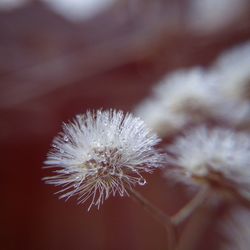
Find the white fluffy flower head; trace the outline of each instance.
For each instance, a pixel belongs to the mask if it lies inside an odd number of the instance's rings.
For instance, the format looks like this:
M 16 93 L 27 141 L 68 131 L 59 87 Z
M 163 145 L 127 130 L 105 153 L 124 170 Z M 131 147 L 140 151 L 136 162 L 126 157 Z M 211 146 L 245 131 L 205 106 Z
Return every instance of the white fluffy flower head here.
M 177 139 L 175 143 L 167 149 L 169 153 L 168 160 L 175 165 L 179 166 L 187 176 L 194 177 L 209 178 L 210 174 L 218 174 L 231 183 L 234 183 L 242 194 L 249 194 L 250 190 L 250 136 L 245 133 L 235 132 L 229 129 L 217 128 L 209 130 L 207 127 L 200 127 L 193 130 L 184 136 Z
M 76 116 L 72 123 L 63 124 L 63 131 L 54 140 L 52 146 L 45 163 L 48 167 L 56 168 L 54 171 L 55 175 L 51 177 L 45 177 L 46 183 L 62 187 L 60 198 L 70 198 L 71 196 L 78 195 L 79 204 L 91 199 L 89 209 L 94 205 L 98 207 L 112 194 L 114 195 L 118 193 L 122 196 L 127 193 L 127 188 L 130 188 L 136 184 L 143 185 L 147 182 L 142 176 L 141 172 L 150 172 L 161 164 L 163 158 L 154 147 L 159 141 L 157 135 L 151 132 L 145 125 L 143 121 L 129 114 L 125 114 L 121 111 L 113 111 L 115 110 L 103 111 L 99 110 L 96 112 L 87 112 L 86 114 Z
M 174 131 L 179 130 L 189 123 L 194 123 L 199 122 L 209 115 L 217 100 L 216 96 L 214 93 L 214 86 L 207 74 L 205 70 L 199 67 L 196 67 L 189 70 L 178 70 L 173 73 L 168 75 L 155 87 L 153 96 L 139 105 L 136 110 L 137 114 L 144 119 L 147 124 L 162 135 L 168 134 Z
M 244 43 L 229 50 L 228 50 L 219 57 L 213 66 L 211 70 L 211 74 L 216 74 L 217 80 L 221 93 L 220 93 L 224 98 L 228 98 L 232 101 L 238 101 L 242 102 L 245 98 L 249 100 L 250 78 L 250 41 Z

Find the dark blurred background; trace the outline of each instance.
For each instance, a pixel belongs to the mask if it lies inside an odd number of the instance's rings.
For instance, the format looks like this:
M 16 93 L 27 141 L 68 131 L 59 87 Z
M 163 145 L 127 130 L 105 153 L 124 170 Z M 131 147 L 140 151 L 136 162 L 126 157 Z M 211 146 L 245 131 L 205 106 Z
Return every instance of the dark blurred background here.
M 81 1 L 50 0 L 36 1 L 0 0 L 0 132 L 1 160 L 1 216 L 0 241 L 2 250 L 58 250 L 102 249 L 159 250 L 166 249 L 166 234 L 164 228 L 153 219 L 137 204 L 128 198 L 109 198 L 99 210 L 94 208 L 88 213 L 85 205 L 77 206 L 73 198 L 68 203 L 60 200 L 53 194 L 57 189 L 44 184 L 41 179 L 49 173 L 41 168 L 52 139 L 59 132 L 62 121 L 67 121 L 78 113 L 84 113 L 87 109 L 112 108 L 132 111 L 141 100 L 150 94 L 152 86 L 165 74 L 174 69 L 198 65 L 208 66 L 223 50 L 250 39 L 250 4 L 248 0 L 153 0 L 133 0 L 93 1 L 91 6 L 81 6 Z M 169 214 L 176 212 L 188 199 L 184 186 L 174 186 L 165 180 L 160 171 L 146 177 L 148 184 L 144 187 L 137 187 L 139 191 Z M 214 241 L 212 237 L 206 244 L 207 249 L 215 249 Z

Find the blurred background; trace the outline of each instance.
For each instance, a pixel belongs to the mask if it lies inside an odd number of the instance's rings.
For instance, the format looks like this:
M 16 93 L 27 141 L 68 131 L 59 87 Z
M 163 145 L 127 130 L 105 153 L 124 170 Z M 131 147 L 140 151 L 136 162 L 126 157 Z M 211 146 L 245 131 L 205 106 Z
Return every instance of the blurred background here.
M 73 199 L 66 203 L 52 194 L 58 189 L 44 184 L 41 179 L 49 173 L 41 168 L 52 139 L 60 129 L 62 121 L 69 121 L 76 113 L 84 113 L 87 109 L 112 108 L 133 111 L 137 104 L 150 94 L 152 88 L 161 77 L 172 70 L 198 65 L 209 66 L 218 55 L 226 49 L 246 41 L 250 38 L 250 1 L 246 0 L 36 0 L 0 0 L 0 114 L 1 180 L 1 227 L 0 231 L 1 249 L 6 250 L 55 250 L 59 249 L 68 250 L 125 249 L 157 250 L 166 249 L 166 230 L 129 198 L 109 198 L 99 210 L 94 208 L 88 213 L 85 205 L 77 206 Z M 174 186 L 164 179 L 160 171 L 146 177 L 148 185 L 136 188 L 158 206 L 171 215 L 175 212 L 189 199 L 183 186 Z M 206 238 L 206 249 L 215 249 L 215 240 Z

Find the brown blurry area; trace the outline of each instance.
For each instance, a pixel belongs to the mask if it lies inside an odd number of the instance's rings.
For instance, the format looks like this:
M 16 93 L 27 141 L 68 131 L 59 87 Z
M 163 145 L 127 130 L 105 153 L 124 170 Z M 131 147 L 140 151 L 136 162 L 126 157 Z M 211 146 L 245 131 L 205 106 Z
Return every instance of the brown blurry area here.
M 156 250 L 166 249 L 166 237 L 164 228 L 159 224 L 129 198 L 109 198 L 99 210 L 94 208 L 88 214 L 86 205 L 77 206 L 73 199 L 66 203 L 52 194 L 58 189 L 44 185 L 40 178 L 49 174 L 41 168 L 52 139 L 60 129 L 61 122 L 71 119 L 75 114 L 98 108 L 112 108 L 130 111 L 148 94 L 156 81 L 169 71 L 182 67 L 197 65 L 208 65 L 223 50 L 250 38 L 250 8 L 249 4 L 239 16 L 221 28 L 205 31 L 191 29 L 188 23 L 188 1 L 172 0 L 142 1 L 118 0 L 111 8 L 86 21 L 72 22 L 52 11 L 44 2 L 32 1 L 16 9 L 0 12 L 0 105 L 1 185 L 1 226 L 0 233 L 2 250 L 51 250 L 61 249 L 65 250 L 128 249 Z M 148 185 L 136 188 L 165 211 L 172 215 L 188 198 L 184 187 L 174 186 L 165 180 L 159 171 L 147 177 Z M 215 249 L 212 237 L 201 249 Z

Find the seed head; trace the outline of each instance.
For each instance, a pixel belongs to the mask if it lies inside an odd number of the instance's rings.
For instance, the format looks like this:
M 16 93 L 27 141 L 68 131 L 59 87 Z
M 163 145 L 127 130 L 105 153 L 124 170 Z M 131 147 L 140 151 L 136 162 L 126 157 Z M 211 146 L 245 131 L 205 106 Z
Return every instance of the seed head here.
M 188 70 L 178 70 L 168 75 L 155 87 L 153 95 L 138 106 L 136 112 L 139 116 L 143 118 L 148 125 L 163 136 L 167 135 L 180 130 L 188 124 L 198 123 L 205 120 L 207 117 L 211 116 L 213 112 L 213 108 L 218 101 L 215 94 L 215 90 L 213 82 L 207 74 L 205 69 L 199 67 L 195 67 Z
M 224 52 L 216 61 L 211 69 L 211 73 L 217 78 L 216 80 L 219 88 L 220 94 L 222 98 L 229 99 L 234 102 L 236 101 L 241 102 L 248 100 L 249 102 L 250 78 L 250 41 L 239 45 L 231 49 Z
M 237 188 L 239 192 L 245 196 L 249 196 L 250 192 L 250 138 L 249 134 L 245 133 L 236 132 L 232 130 L 220 128 L 209 129 L 205 127 L 200 127 L 191 131 L 184 136 L 177 139 L 175 143 L 167 148 L 168 153 L 169 153 L 167 157 L 169 162 L 179 167 L 181 173 L 189 177 L 194 177 L 199 179 L 208 180 L 211 178 L 217 178 L 218 182 L 223 180 L 228 182 Z
M 150 172 L 155 168 L 160 166 L 162 161 L 162 157 L 154 147 L 159 142 L 159 138 L 146 127 L 143 121 L 129 114 L 125 114 L 121 111 L 113 111 L 115 110 L 103 111 L 99 110 L 96 112 L 88 112 L 82 115 L 77 115 L 73 122 L 63 124 L 63 132 L 61 132 L 54 138 L 51 151 L 49 151 L 45 165 L 50 168 L 55 168 L 54 172 L 54 176 L 44 178 L 46 183 L 63 187 L 60 191 L 60 198 L 69 198 L 74 195 L 78 195 L 78 203 L 82 203 L 90 199 L 89 210 L 94 204 L 98 207 L 111 195 L 119 194 L 121 196 L 127 194 L 127 188 L 132 188 L 135 184 L 144 185 L 146 181 L 141 174 L 143 172 Z

